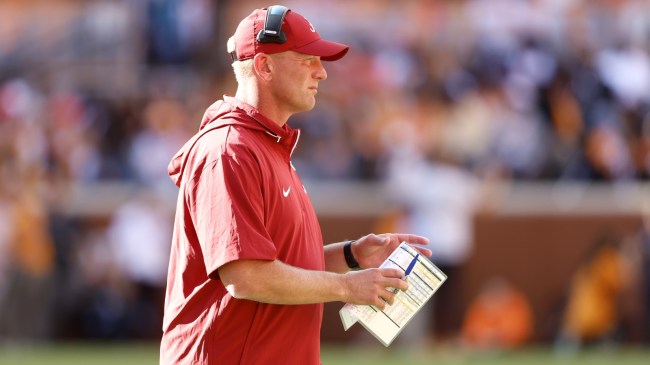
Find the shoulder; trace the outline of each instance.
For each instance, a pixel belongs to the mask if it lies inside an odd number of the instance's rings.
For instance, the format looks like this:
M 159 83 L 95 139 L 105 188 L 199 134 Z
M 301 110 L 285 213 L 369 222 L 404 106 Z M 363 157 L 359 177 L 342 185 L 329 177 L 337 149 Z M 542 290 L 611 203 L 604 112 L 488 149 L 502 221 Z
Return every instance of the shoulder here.
M 214 160 L 227 156 L 248 155 L 255 155 L 260 153 L 261 142 L 264 137 L 260 131 L 253 130 L 235 125 L 227 125 L 208 132 L 197 142 L 195 155 Z
M 208 132 L 198 140 L 189 159 L 190 179 L 196 181 L 203 179 L 206 171 L 211 171 L 220 175 L 236 174 L 241 178 L 247 178 L 261 175 L 266 158 L 263 145 L 265 137 L 262 131 L 249 129 L 234 125 L 228 125 Z

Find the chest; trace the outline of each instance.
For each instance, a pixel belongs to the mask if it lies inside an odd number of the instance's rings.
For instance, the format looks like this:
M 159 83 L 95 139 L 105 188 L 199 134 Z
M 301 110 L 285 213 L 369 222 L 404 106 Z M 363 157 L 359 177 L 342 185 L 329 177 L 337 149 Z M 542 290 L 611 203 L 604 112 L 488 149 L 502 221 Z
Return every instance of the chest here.
M 288 264 L 311 269 L 323 269 L 323 242 L 319 223 L 308 194 L 296 170 L 292 165 L 290 160 L 291 150 L 290 146 L 278 143 L 276 139 L 263 135 L 253 144 L 249 144 L 259 170 L 259 187 L 262 201 L 260 215 L 264 227 L 270 239 L 274 242 L 279 259 Z
M 263 180 L 262 191 L 266 204 L 265 215 L 265 221 L 269 223 L 280 220 L 283 226 L 292 226 L 296 228 L 301 228 L 306 224 L 308 220 L 312 219 L 313 211 L 309 197 L 297 172 L 291 163 L 288 154 L 279 149 L 275 149 L 266 154 L 261 164 Z

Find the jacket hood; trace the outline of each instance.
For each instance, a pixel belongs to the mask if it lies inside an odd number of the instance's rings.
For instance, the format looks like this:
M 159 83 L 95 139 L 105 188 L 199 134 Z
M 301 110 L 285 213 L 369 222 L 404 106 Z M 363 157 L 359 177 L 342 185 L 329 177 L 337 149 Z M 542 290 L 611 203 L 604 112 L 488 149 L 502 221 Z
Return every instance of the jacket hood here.
M 204 114 L 200 126 L 199 131 L 189 140 L 184 145 L 175 155 L 168 166 L 168 172 L 170 177 L 174 184 L 180 187 L 184 168 L 187 162 L 190 151 L 199 139 L 208 132 L 217 129 L 228 126 L 237 126 L 249 129 L 262 131 L 276 142 L 281 144 L 289 149 L 289 154 L 291 154 L 297 145 L 299 134 L 299 130 L 293 130 L 285 124 L 281 127 L 271 120 L 258 112 L 257 109 L 250 105 L 228 96 L 224 96 L 223 99 L 216 102 L 209 107 Z

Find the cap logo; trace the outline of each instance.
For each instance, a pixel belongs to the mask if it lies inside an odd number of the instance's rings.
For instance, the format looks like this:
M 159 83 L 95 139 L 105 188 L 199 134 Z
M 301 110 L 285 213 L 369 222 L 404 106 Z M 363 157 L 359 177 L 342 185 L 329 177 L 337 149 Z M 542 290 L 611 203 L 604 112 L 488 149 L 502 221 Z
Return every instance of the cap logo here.
M 310 28 L 309 28 L 311 32 L 315 33 L 316 31 L 312 24 L 309 22 L 308 22 L 310 26 Z

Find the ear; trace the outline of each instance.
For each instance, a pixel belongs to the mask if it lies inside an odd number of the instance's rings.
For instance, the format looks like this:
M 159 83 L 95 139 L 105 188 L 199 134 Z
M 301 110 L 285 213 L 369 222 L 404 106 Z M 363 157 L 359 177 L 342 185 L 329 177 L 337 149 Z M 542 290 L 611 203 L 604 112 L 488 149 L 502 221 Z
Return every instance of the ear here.
M 253 60 L 255 73 L 261 78 L 266 81 L 270 81 L 272 78 L 272 71 L 274 67 L 272 58 L 268 55 L 263 53 L 259 53 L 255 55 Z

